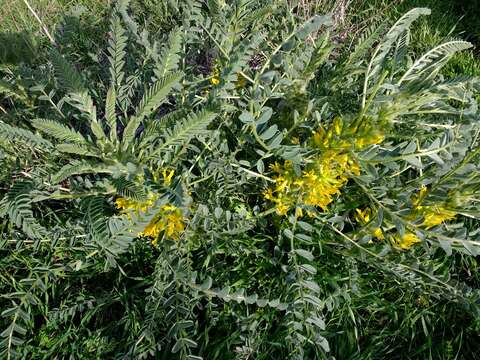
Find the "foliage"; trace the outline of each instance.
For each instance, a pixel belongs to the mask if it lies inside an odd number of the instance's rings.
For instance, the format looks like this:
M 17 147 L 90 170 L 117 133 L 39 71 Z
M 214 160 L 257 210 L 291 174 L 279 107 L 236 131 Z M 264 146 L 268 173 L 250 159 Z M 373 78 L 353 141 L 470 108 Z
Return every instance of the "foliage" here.
M 441 71 L 452 57 L 471 46 L 469 42 L 451 38 L 418 56 L 410 51 L 410 27 L 430 10 L 418 7 L 405 13 L 392 26 L 366 32 L 352 49 L 336 41 L 335 23 L 330 16 L 316 16 L 301 23 L 289 6 L 266 0 L 164 2 L 167 16 L 156 24 L 139 22 L 145 14 L 135 14 L 140 3 L 123 0 L 113 4 L 100 57 L 77 50 L 78 32 L 62 31 L 57 34 L 58 45 L 32 64 L 10 64 L 2 74 L 4 115 L 0 122 L 1 199 L 0 204 L 1 358 L 267 359 L 473 358 L 479 338 L 479 279 L 476 260 L 480 253 L 478 224 L 479 166 L 478 79 L 465 76 L 444 77 Z M 156 26 L 170 29 L 167 36 L 150 33 Z

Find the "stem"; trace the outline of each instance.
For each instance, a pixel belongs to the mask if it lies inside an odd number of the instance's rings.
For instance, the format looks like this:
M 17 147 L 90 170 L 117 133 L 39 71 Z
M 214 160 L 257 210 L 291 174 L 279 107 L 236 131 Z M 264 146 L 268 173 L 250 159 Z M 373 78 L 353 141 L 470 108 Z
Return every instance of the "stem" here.
M 373 89 L 373 90 L 367 101 L 363 100 L 362 101 L 362 105 L 360 113 L 358 117 L 354 123 L 354 126 L 358 126 L 360 122 L 363 118 L 366 112 L 373 101 L 373 100 L 388 74 L 388 71 L 384 71 L 379 80 Z M 364 90 L 364 96 L 366 96 L 366 87 Z
M 275 180 L 262 174 L 261 174 L 245 168 L 237 164 L 233 163 L 232 162 L 231 166 L 235 167 L 247 173 L 252 176 L 261 178 L 270 182 L 275 183 Z
M 336 228 L 332 225 L 318 217 L 316 218 L 324 223 L 326 223 L 329 227 L 346 240 L 362 251 L 382 262 L 385 262 L 384 258 L 373 252 L 365 248 Z M 457 289 L 450 285 L 423 271 L 400 263 L 397 263 L 396 265 L 403 268 L 408 270 L 419 274 L 428 278 L 437 283 L 442 285 L 449 290 L 455 294 L 457 294 Z
M 42 89 L 42 93 L 46 98 L 47 96 L 48 100 L 50 103 L 54 108 L 61 116 L 64 120 L 66 117 L 58 107 L 52 100 L 48 94 Z
M 393 162 L 407 158 L 415 156 L 415 157 L 420 156 L 420 157 L 430 155 L 428 154 L 433 154 L 446 150 L 454 144 L 450 143 L 445 146 L 442 147 L 429 150 L 421 151 L 414 153 L 404 154 L 400 156 L 392 157 L 379 160 L 371 159 L 373 160 L 363 159 L 359 158 L 360 161 L 367 163 L 386 163 Z
M 56 46 L 56 43 L 54 39 L 49 32 L 46 26 L 42 21 L 38 15 L 28 2 L 27 0 L 23 0 L 23 1 L 29 10 L 38 22 L 40 25 L 42 29 L 50 41 L 52 45 Z
M 256 124 L 254 123 L 252 123 L 252 132 L 256 140 L 266 151 L 270 152 L 270 148 L 268 146 L 260 137 L 257 132 L 256 128 Z
M 464 157 L 462 161 L 460 162 L 455 166 L 441 178 L 434 184 L 431 186 L 431 190 L 435 189 L 436 188 L 450 177 L 458 170 L 466 164 L 474 157 L 478 154 L 480 153 L 480 147 L 477 147 L 476 149 Z

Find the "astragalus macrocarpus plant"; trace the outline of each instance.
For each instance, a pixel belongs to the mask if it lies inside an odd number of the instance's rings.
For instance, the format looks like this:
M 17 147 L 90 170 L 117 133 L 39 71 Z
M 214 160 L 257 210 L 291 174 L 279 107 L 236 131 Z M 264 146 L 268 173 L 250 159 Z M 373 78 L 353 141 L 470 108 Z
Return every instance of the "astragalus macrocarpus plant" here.
M 403 16 L 388 32 L 385 25 L 363 37 L 354 49 L 342 49 L 330 39 L 331 19 L 320 15 L 298 26 L 288 10 L 267 1 L 207 2 L 188 1 L 178 6 L 178 27 L 159 41 L 136 23 L 126 1 L 119 1 L 112 10 L 104 81 L 89 80 L 56 49 L 49 52 L 55 80 L 46 86 L 57 89 L 42 100 L 26 128 L 0 121 L 2 161 L 13 161 L 16 149 L 30 149 L 34 157 L 18 155 L 24 168 L 11 174 L 1 205 L 3 239 L 2 280 L 2 354 L 8 357 L 61 358 L 76 353 L 78 357 L 219 359 L 250 358 L 356 358 L 383 357 L 398 349 L 419 348 L 418 357 L 436 349 L 421 348 L 422 342 L 461 345 L 461 351 L 469 355 L 470 342 L 460 343 L 454 332 L 466 322 L 465 335 L 474 338 L 478 293 L 476 279 L 465 279 L 461 266 L 471 266 L 478 251 L 478 234 L 464 223 L 478 217 L 478 117 L 474 93 L 478 84 L 474 78 L 443 79 L 438 72 L 452 54 L 470 46 L 464 41 L 450 40 L 414 60 L 408 50 L 410 25 L 428 9 L 414 9 Z M 437 324 L 428 310 L 450 308 Z M 404 314 L 402 302 L 414 305 Z M 462 319 L 462 323 L 448 324 L 451 318 Z M 411 329 L 422 323 L 423 333 Z

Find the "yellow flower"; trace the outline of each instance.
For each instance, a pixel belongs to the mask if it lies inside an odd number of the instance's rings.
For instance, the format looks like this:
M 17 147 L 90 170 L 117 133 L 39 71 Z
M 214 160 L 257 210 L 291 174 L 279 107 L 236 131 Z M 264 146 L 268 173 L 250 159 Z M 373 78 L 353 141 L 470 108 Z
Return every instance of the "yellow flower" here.
M 355 209 L 356 213 L 354 215 L 357 222 L 364 224 L 368 223 L 370 220 L 370 212 L 371 212 L 369 208 L 364 209 L 366 210 Z
M 427 195 L 428 191 L 427 187 L 424 185 L 422 185 L 416 197 L 414 197 L 413 204 L 417 206 L 421 204 L 421 203 L 425 197 Z
M 297 205 L 306 205 L 327 210 L 328 206 L 340 192 L 341 188 L 346 184 L 351 177 L 360 175 L 360 167 L 350 151 L 354 149 L 352 144 L 356 144 L 357 148 L 379 143 L 384 140 L 384 135 L 378 130 L 363 127 L 363 134 L 357 134 L 356 129 L 352 133 L 352 127 L 345 127 L 342 118 L 336 117 L 327 128 L 319 127 L 312 135 L 309 145 L 321 151 L 317 157 L 306 166 L 301 175 L 297 175 L 293 169 L 293 164 L 287 160 L 283 165 L 276 163 L 270 166 L 271 170 L 277 174 L 273 178 L 276 182 L 274 189 L 268 192 L 264 192 L 264 198 L 275 203 L 278 213 L 285 215 Z M 377 238 L 384 239 L 380 229 L 374 229 L 373 233 Z
M 295 210 L 295 214 L 296 218 L 299 218 L 303 216 L 303 209 L 299 207 L 298 206 Z
M 456 213 L 441 206 L 435 207 L 437 206 L 430 206 L 428 207 L 423 207 L 422 211 L 424 218 L 423 226 L 429 229 L 438 225 L 439 225 L 448 220 L 454 219 L 456 217 Z
M 167 205 L 163 206 L 159 212 L 154 218 L 147 226 L 144 231 L 138 234 L 140 236 L 152 237 L 154 245 L 158 242 L 158 237 L 163 231 L 167 237 L 174 239 L 178 239 L 180 235 L 185 229 L 184 221 L 184 217 L 182 211 L 178 208 L 172 205 Z
M 163 205 L 143 231 L 140 232 L 136 235 L 154 238 L 153 239 L 152 243 L 156 244 L 161 233 L 164 233 L 167 238 L 178 239 L 180 235 L 185 229 L 185 219 L 182 210 L 171 204 L 167 204 Z M 151 193 L 146 201 L 141 202 L 123 198 L 119 198 L 115 201 L 117 208 L 121 209 L 126 216 L 131 220 L 131 212 L 132 210 L 138 214 L 140 212 L 146 212 L 154 203 L 158 198 L 158 194 Z
M 343 122 L 341 118 L 340 117 L 336 117 L 333 121 L 332 125 L 336 135 L 340 135 L 342 131 L 343 127 Z
M 413 210 L 412 218 L 420 216 L 424 216 L 424 220 L 422 224 L 426 229 L 429 229 L 436 226 L 441 224 L 446 221 L 454 219 L 457 215 L 456 212 L 447 209 L 444 205 L 440 204 L 436 205 L 421 205 L 421 204 L 427 195 L 428 191 L 427 186 L 422 186 L 417 196 L 413 197 L 414 212 Z
M 374 229 L 372 233 L 377 239 L 382 240 L 384 239 L 384 237 L 383 233 L 381 229 L 377 227 L 377 228 Z
M 281 192 L 289 189 L 289 185 L 290 185 L 288 180 L 284 179 L 283 177 L 279 177 L 278 179 L 277 177 L 277 186 L 275 190 L 277 192 Z
M 272 200 L 274 198 L 272 189 L 270 188 L 266 190 L 263 193 L 264 198 L 268 200 Z
M 312 137 L 313 145 L 317 147 L 322 147 L 327 145 L 328 141 L 327 137 L 326 139 L 326 134 L 324 129 L 320 127 L 316 132 L 314 132 Z
M 411 248 L 414 245 L 421 242 L 421 240 L 414 234 L 410 232 L 407 233 L 406 232 L 402 238 L 398 233 L 394 238 L 394 242 L 396 247 L 400 249 L 406 250 Z
M 174 170 L 173 169 L 171 170 L 164 169 L 162 172 L 163 177 L 165 186 L 169 186 L 171 184 L 172 178 L 174 174 Z
M 166 235 L 169 237 L 176 239 L 178 238 L 179 234 L 183 232 L 185 227 L 184 224 L 183 219 L 183 215 L 180 211 L 176 211 L 166 215 Z
M 117 209 L 127 209 L 129 207 L 130 201 L 124 198 L 119 198 L 115 201 Z
M 145 201 L 141 202 L 135 200 L 123 198 L 117 198 L 115 202 L 117 208 L 123 210 L 134 210 L 137 214 L 140 211 L 144 212 L 150 207 L 151 207 L 158 198 L 158 194 L 150 193 Z M 130 214 L 128 211 L 128 215 L 130 218 Z
M 279 215 L 286 215 L 288 213 L 289 207 L 287 204 L 279 202 L 276 207 L 276 210 Z
M 355 220 L 361 224 L 365 225 L 371 222 L 371 209 L 369 208 L 364 209 L 366 210 L 355 209 L 356 213 L 354 214 Z M 375 237 L 380 240 L 384 240 L 384 236 L 382 230 L 378 227 L 376 227 L 372 229 L 371 234 Z
M 355 145 L 358 149 L 362 149 L 370 145 L 378 144 L 384 141 L 384 136 L 383 134 L 378 132 L 373 131 L 369 133 L 362 136 L 359 136 L 355 138 Z
M 328 205 L 333 201 L 335 195 L 338 195 L 352 173 L 359 174 L 359 168 L 356 162 L 351 158 L 349 154 L 338 151 L 329 150 L 322 153 L 311 163 L 305 169 L 300 176 L 295 173 L 292 162 L 287 160 L 282 166 L 278 162 L 269 166 L 277 174 L 272 177 L 275 181 L 275 187 L 263 193 L 264 198 L 275 203 L 279 214 L 286 215 L 289 211 L 295 207 L 297 203 L 317 207 L 326 210 Z
M 281 165 L 278 162 L 274 162 L 276 163 L 270 165 L 270 169 L 275 172 L 278 173 L 280 173 L 282 168 L 281 169 Z
M 212 73 L 212 77 L 210 79 L 210 83 L 215 86 L 219 84 L 220 82 L 220 71 L 217 63 L 213 69 Z
M 163 230 L 163 224 L 158 222 L 150 222 L 145 228 L 143 232 L 138 233 L 138 236 L 143 236 L 157 238 L 162 230 Z

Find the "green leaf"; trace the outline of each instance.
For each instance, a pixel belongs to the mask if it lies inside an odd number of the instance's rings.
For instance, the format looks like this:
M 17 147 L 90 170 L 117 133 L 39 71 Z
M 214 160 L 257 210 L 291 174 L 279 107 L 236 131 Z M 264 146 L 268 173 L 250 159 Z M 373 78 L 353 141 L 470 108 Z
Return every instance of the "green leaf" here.
M 52 183 L 58 183 L 63 181 L 67 178 L 74 175 L 93 174 L 98 174 L 102 173 L 109 174 L 113 173 L 112 168 L 108 166 L 103 164 L 93 163 L 85 161 L 72 161 L 72 162 L 62 167 L 57 173 L 52 176 Z
M 449 58 L 457 52 L 471 48 L 473 46 L 471 43 L 464 41 L 449 41 L 438 46 L 430 50 L 415 62 L 406 72 L 399 81 L 397 85 L 400 85 L 404 82 L 423 80 L 433 78 L 439 71 Z
M 50 58 L 52 62 L 55 72 L 56 77 L 59 84 L 63 89 L 70 93 L 81 93 L 86 91 L 85 85 L 82 77 L 75 67 L 71 64 L 55 49 L 53 49 L 50 54 Z
M 32 209 L 32 197 L 31 193 L 33 189 L 33 183 L 26 181 L 18 181 L 11 187 L 6 196 L 7 201 L 6 204 L 6 210 L 11 220 L 17 227 L 21 228 L 24 233 L 31 238 L 36 239 L 41 239 L 46 237 L 48 233 L 46 229 L 38 223 Z
M 172 30 L 169 36 L 168 41 L 160 55 L 160 60 L 157 65 L 154 71 L 155 76 L 159 79 L 163 78 L 169 73 L 177 69 L 180 58 L 179 54 L 181 50 L 182 44 L 182 31 L 181 27 L 176 29 Z
M 105 108 L 105 117 L 108 124 L 110 128 L 110 140 L 115 143 L 117 139 L 117 129 L 116 110 L 115 112 L 116 104 L 116 93 L 115 88 L 111 87 L 107 92 Z
M 78 144 L 87 146 L 89 144 L 85 138 L 79 133 L 71 129 L 64 125 L 52 120 L 45 119 L 41 119 L 37 118 L 37 119 L 32 120 L 32 125 L 37 129 L 61 141 L 66 141 Z
M 418 18 L 423 15 L 430 15 L 431 11 L 427 8 L 414 8 L 402 16 L 391 28 L 379 43 L 373 54 L 372 58 L 368 65 L 365 75 L 364 94 L 364 98 L 363 102 L 365 102 L 367 86 L 370 79 L 374 79 L 381 72 L 385 60 L 390 51 L 399 38 L 411 25 Z
M 295 253 L 300 256 L 310 261 L 314 260 L 314 258 L 313 254 L 309 251 L 302 249 L 295 249 Z
M 7 142 L 18 143 L 22 143 L 33 148 L 45 151 L 52 150 L 53 146 L 49 141 L 44 139 L 40 136 L 33 133 L 27 130 L 12 126 L 0 121 L 0 141 Z
M 134 139 L 135 133 L 143 119 L 152 115 L 155 110 L 164 102 L 165 98 L 174 86 L 178 84 L 183 74 L 178 72 L 167 75 L 167 76 L 159 80 L 150 88 L 146 91 L 136 110 L 135 114 L 129 121 L 124 131 L 123 140 L 124 148 L 128 147 Z
M 91 148 L 76 144 L 67 143 L 57 144 L 56 149 L 61 152 L 75 155 L 88 156 L 94 157 L 101 158 L 101 155 Z
M 192 137 L 208 134 L 207 127 L 216 116 L 216 114 L 208 110 L 203 110 L 197 113 L 191 113 L 184 121 L 180 121 L 173 129 L 168 129 L 162 134 L 162 138 L 164 138 L 164 142 L 157 147 L 150 155 L 150 157 L 155 157 L 163 152 L 167 151 L 172 147 L 186 144 Z
M 125 59 L 126 54 L 125 50 L 127 43 L 127 38 L 125 35 L 125 31 L 122 26 L 121 22 L 118 16 L 112 16 L 111 20 L 110 31 L 110 35 L 108 51 L 109 55 L 108 59 L 110 63 L 110 68 L 111 82 L 114 89 L 119 89 L 122 83 L 122 81 L 125 75 L 124 73 Z

